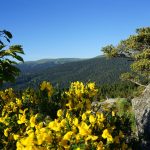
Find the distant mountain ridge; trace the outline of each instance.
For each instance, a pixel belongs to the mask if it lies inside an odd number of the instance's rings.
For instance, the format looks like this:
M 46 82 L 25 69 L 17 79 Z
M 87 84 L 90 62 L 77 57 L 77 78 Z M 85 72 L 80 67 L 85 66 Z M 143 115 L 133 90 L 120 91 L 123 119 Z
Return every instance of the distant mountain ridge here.
M 11 84 L 7 84 L 7 87 L 12 87 L 18 89 L 23 89 L 29 87 L 37 87 L 43 80 L 49 81 L 54 85 L 58 85 L 61 87 L 68 87 L 69 83 L 75 81 L 79 81 L 86 82 L 90 81 L 92 82 L 96 82 L 97 85 L 101 85 L 106 83 L 110 84 L 118 82 L 120 74 L 124 72 L 128 72 L 130 70 L 130 66 L 129 68 L 131 62 L 124 58 L 107 59 L 103 56 L 97 56 L 99 57 L 89 58 L 91 59 L 67 58 L 56 59 L 33 61 L 35 62 L 26 62 L 23 64 L 18 65 L 22 72 L 20 76 L 17 78 L 16 83 Z
M 66 63 L 71 62 L 82 60 L 83 59 L 77 58 L 58 58 L 54 59 L 42 59 L 34 61 L 27 61 L 18 65 L 19 69 L 23 72 L 34 72 L 39 70 L 39 68 L 43 70 L 49 68 L 49 67 L 53 67 L 58 65 Z

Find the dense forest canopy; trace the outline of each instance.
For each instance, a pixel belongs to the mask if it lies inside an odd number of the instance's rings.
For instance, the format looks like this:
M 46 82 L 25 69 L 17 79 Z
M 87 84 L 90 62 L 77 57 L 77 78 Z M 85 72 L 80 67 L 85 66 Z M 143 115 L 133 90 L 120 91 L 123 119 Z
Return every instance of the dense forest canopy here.
M 110 84 L 115 83 L 120 81 L 119 78 L 120 74 L 131 70 L 130 69 L 129 67 L 131 63 L 125 58 L 121 58 L 108 60 L 103 56 L 99 57 L 96 57 L 91 59 L 81 60 L 77 60 L 73 62 L 68 62 L 61 64 L 62 63 L 56 64 L 54 64 L 55 62 L 52 64 L 50 59 L 49 65 L 47 62 L 40 64 L 39 65 L 39 61 L 32 63 L 32 67 L 29 67 L 28 63 L 26 63 L 18 65 L 18 66 L 22 72 L 18 78 L 17 79 L 15 83 L 7 85 L 7 87 L 12 87 L 16 89 L 24 89 L 28 87 L 28 86 L 33 87 L 38 87 L 39 84 L 44 80 L 49 81 L 54 85 L 58 85 L 62 88 L 66 88 L 69 86 L 70 82 L 77 81 L 81 81 L 85 83 L 90 81 L 92 82 L 96 82 L 96 85 L 99 86 L 103 84 Z M 23 71 L 26 70 L 28 71 Z

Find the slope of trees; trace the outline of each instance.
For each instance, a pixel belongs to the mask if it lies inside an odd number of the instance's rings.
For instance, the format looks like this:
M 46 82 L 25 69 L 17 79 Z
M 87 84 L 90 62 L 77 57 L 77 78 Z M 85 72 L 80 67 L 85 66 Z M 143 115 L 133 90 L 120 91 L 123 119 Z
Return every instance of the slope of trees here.
M 67 63 L 55 66 L 56 67 L 49 67 L 49 69 L 47 69 L 40 71 L 40 66 L 38 71 L 26 73 L 22 73 L 18 78 L 15 84 L 8 85 L 10 86 L 21 89 L 25 88 L 29 86 L 32 87 L 36 87 L 44 80 L 49 81 L 54 85 L 60 84 L 58 85 L 61 87 L 68 87 L 69 83 L 73 81 L 81 81 L 86 82 L 91 81 L 95 82 L 98 86 L 102 84 L 107 83 L 111 84 L 119 81 L 119 77 L 121 73 L 126 72 L 130 70 L 129 66 L 131 62 L 124 58 L 120 58 L 111 60 L 109 60 L 104 57 L 99 57 L 91 59 L 74 62 Z

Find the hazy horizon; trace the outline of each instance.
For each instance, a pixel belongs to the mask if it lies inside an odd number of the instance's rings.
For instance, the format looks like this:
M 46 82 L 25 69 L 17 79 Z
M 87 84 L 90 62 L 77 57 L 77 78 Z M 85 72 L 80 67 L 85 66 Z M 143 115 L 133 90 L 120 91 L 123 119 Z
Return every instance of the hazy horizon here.
M 82 57 L 84 58 L 80 57 L 82 58 L 76 57 L 61 57 L 59 58 L 60 57 L 56 58 L 45 58 L 32 60 L 25 60 L 25 62 L 39 61 L 44 60 L 50 60 L 63 59 L 90 59 L 98 57 L 100 57 L 104 56 L 103 53 L 102 55 L 98 55 L 93 57 L 86 57 L 88 58 L 84 57 L 86 58 Z
M 47 58 L 63 58 L 65 57 L 70 58 L 74 57 L 79 58 L 91 58 L 102 54 L 101 49 L 105 45 L 112 44 L 116 45 L 120 40 L 126 39 L 129 35 L 134 34 L 136 28 L 149 26 L 150 10 L 149 8 L 150 4 L 149 0 L 140 1 L 142 0 L 122 1 L 118 0 L 114 1 L 110 0 L 94 0 L 96 1 L 90 0 L 54 0 L 31 0 L 15 0 L 11 1 L 7 0 L 1 0 L 1 10 L 0 17 L 2 18 L 1 25 L 1 30 L 5 29 L 10 31 L 13 35 L 14 38 L 12 39 L 11 44 L 22 44 L 25 52 L 25 55 L 23 57 L 25 61 L 33 60 L 37 60 Z

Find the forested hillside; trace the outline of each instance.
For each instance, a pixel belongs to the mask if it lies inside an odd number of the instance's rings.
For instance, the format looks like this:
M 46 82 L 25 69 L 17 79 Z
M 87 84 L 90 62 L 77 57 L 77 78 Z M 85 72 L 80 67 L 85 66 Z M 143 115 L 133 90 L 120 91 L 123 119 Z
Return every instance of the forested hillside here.
M 43 59 L 35 61 L 28 61 L 24 63 L 20 63 L 18 66 L 22 72 L 23 73 L 33 73 L 44 70 L 48 68 L 58 66 L 56 65 L 64 64 L 70 62 L 78 61 L 82 59 L 76 58 L 59 58 L 57 59 Z
M 73 81 L 78 81 L 87 82 L 89 81 L 96 82 L 97 85 L 100 85 L 108 83 L 111 84 L 116 82 L 119 81 L 119 77 L 121 73 L 129 71 L 130 60 L 129 62 L 126 58 L 108 59 L 104 58 L 106 57 L 100 56 L 100 57 L 96 57 L 91 59 L 81 60 L 76 61 L 78 60 L 76 58 L 74 62 L 69 62 L 65 61 L 65 63 L 57 63 L 51 62 L 51 64 L 56 64 L 54 65 L 48 65 L 47 61 L 42 63 L 37 63 L 33 68 L 33 65 L 27 64 L 21 65 L 19 66 L 22 71 L 21 75 L 17 78 L 17 80 L 15 84 L 9 84 L 9 87 L 12 87 L 18 89 L 22 89 L 30 86 L 31 87 L 36 87 L 44 80 L 49 81 L 54 85 L 58 85 L 61 87 L 68 87 L 69 83 Z

